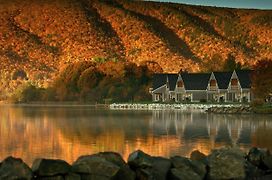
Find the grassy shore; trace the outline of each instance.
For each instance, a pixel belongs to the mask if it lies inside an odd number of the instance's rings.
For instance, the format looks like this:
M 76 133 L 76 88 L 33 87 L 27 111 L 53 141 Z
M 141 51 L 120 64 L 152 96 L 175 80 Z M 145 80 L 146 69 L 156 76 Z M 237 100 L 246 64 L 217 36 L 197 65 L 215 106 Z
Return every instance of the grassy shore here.
M 268 105 L 257 106 L 253 108 L 253 112 L 255 113 L 262 114 L 272 114 L 272 104 L 268 104 Z
M 90 103 L 78 102 L 74 101 L 58 102 L 60 101 L 52 102 L 44 102 L 40 101 L 36 102 L 18 103 L 15 103 L 7 101 L 0 101 L 0 105 L 4 105 L 21 106 L 42 106 L 55 107 L 59 106 L 63 107 L 68 106 L 74 106 L 91 107 L 104 107 L 108 108 L 109 106 L 108 104 Z

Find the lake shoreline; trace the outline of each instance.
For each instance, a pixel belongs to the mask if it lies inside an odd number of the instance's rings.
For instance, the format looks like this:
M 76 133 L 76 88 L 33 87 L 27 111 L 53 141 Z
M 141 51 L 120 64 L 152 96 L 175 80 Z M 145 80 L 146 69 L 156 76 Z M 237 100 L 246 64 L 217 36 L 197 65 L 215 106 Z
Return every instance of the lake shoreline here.
M 130 154 L 126 163 L 120 154 L 113 152 L 101 152 L 96 154 L 81 156 L 74 162 L 70 164 L 63 160 L 57 159 L 45 159 L 41 158 L 34 161 L 31 168 L 19 158 L 8 157 L 1 162 L 0 171 L 0 179 L 24 179 L 28 180 L 37 179 L 53 179 L 68 180 L 72 179 L 76 180 L 85 179 L 103 179 L 107 180 L 114 179 L 136 180 L 153 179 L 167 180 L 186 179 L 236 179 L 267 179 L 272 178 L 272 156 L 269 150 L 252 147 L 247 153 L 237 148 L 223 148 L 213 150 L 210 154 L 206 155 L 195 149 L 188 158 L 180 156 L 176 156 L 169 158 L 151 156 L 140 150 L 135 151 Z
M 193 111 L 198 111 L 202 112 L 218 114 L 272 114 L 272 106 L 268 108 L 258 107 L 253 107 L 249 104 L 235 103 L 228 103 L 224 104 L 214 103 L 216 104 L 208 103 L 179 103 L 181 104 L 175 103 L 151 103 L 153 102 L 147 103 L 113 103 L 109 104 L 89 103 L 75 102 L 77 101 L 67 102 L 39 102 L 17 103 L 13 103 L 6 101 L 0 101 L 0 106 L 7 106 L 30 107 L 81 107 L 102 108 L 112 110 L 170 110 Z
M 253 110 L 249 104 L 203 104 L 199 103 L 191 104 L 162 104 L 156 103 L 144 104 L 140 104 L 134 103 L 136 104 L 126 103 L 112 103 L 114 104 L 110 104 L 109 108 L 112 110 L 171 110 L 192 111 L 197 111 L 210 113 L 231 114 L 238 114 L 253 113 Z
M 47 107 L 103 107 L 107 108 L 110 106 L 107 104 L 99 104 L 89 103 L 71 102 L 39 102 L 21 103 L 12 103 L 5 101 L 0 101 L 0 106 L 18 106 L 22 107 L 26 106 L 33 107 L 38 107 L 42 106 Z

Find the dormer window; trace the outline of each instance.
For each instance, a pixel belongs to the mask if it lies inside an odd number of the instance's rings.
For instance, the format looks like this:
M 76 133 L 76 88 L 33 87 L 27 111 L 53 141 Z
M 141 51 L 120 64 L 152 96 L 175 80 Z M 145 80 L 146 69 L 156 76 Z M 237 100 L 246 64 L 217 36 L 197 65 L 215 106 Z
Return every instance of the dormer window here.
M 231 86 L 238 86 L 238 80 L 236 79 L 231 79 Z
M 209 90 L 217 90 L 217 83 L 215 79 L 211 79 L 209 83 Z
M 177 83 L 177 87 L 182 88 L 184 85 L 182 81 L 178 81 Z
M 210 87 L 215 87 L 216 85 L 216 80 L 212 79 L 211 81 L 210 79 Z
M 238 90 L 239 86 L 238 88 L 238 79 L 234 78 L 236 79 L 231 79 L 231 83 L 230 81 L 231 85 L 231 89 L 234 90 Z

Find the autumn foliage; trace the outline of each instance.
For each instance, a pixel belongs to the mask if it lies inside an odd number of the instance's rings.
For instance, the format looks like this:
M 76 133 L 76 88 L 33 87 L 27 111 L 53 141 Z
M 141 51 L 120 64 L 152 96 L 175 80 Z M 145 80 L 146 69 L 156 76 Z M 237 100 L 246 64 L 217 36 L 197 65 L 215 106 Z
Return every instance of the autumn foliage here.
M 138 66 L 132 63 L 120 62 L 115 62 L 109 61 L 102 64 L 98 64 L 91 62 L 85 61 L 87 62 L 80 62 L 68 65 L 60 74 L 55 81 L 53 88 L 56 92 L 56 100 L 65 101 L 102 102 L 106 99 L 111 99 L 115 101 L 138 101 L 145 100 L 149 99 L 148 86 L 149 88 L 150 84 L 152 73 L 146 66 Z
M 176 73 L 181 69 L 190 72 L 216 70 L 227 61 L 229 53 L 234 57 L 235 63 L 239 63 L 243 66 L 251 67 L 259 60 L 272 58 L 272 30 L 270 21 L 272 14 L 271 10 L 244 10 L 223 8 L 192 6 L 180 4 L 143 1 L 113 0 L 109 1 L 91 0 L 45 0 L 41 1 L 29 0 L 20 1 L 16 0 L 0 0 L 0 97 L 8 92 L 14 92 L 22 83 L 16 72 L 24 72 L 24 77 L 39 87 L 45 88 L 51 85 L 56 76 L 60 76 L 59 72 L 68 66 L 74 66 L 78 63 L 89 61 L 103 64 L 105 60 L 110 59 L 114 62 L 118 61 L 134 63 L 138 66 L 145 65 L 150 69 L 159 72 Z M 91 89 L 81 85 L 91 77 L 85 77 L 92 71 L 102 72 L 108 78 L 115 75 L 123 65 L 112 70 L 109 63 L 104 71 L 103 66 L 97 67 L 88 67 L 89 69 L 81 79 L 80 83 L 71 78 L 71 86 L 67 87 L 69 91 L 74 88 L 77 92 L 78 88 Z M 82 73 L 79 67 L 80 72 L 71 72 L 67 76 L 77 77 Z M 93 78 L 100 80 L 100 74 L 92 74 Z M 75 82 L 81 84 L 75 88 Z M 121 73 L 125 73 L 124 67 Z M 68 96 L 69 92 L 63 94 Z M 106 81 L 102 78 L 101 82 Z
M 262 103 L 269 100 L 272 96 L 272 60 L 268 59 L 264 59 L 266 60 L 258 61 L 254 67 L 254 71 L 252 75 L 252 89 L 254 96 L 255 99 L 261 103 Z

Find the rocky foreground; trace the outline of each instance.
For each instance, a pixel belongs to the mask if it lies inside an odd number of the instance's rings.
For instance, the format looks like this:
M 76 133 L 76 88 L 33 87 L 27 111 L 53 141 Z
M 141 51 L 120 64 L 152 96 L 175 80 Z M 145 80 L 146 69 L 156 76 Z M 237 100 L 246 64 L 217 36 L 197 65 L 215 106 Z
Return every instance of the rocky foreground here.
M 206 112 L 210 113 L 223 114 L 238 114 L 253 113 L 253 108 L 249 106 L 239 106 L 235 107 L 211 107 L 206 110 Z
M 20 159 L 12 157 L 8 157 L 0 163 L 0 179 L 23 180 L 37 179 L 48 180 L 123 180 L 162 180 L 166 179 L 173 180 L 195 180 L 206 179 L 210 180 L 225 179 L 254 179 L 267 180 L 272 179 L 272 156 L 268 150 L 252 148 L 247 154 L 236 148 L 225 148 L 214 150 L 207 156 L 198 151 L 192 152 L 190 158 L 175 156 L 169 159 L 161 157 L 153 157 L 139 150 L 132 153 L 129 157 L 127 164 L 118 153 L 110 152 L 104 152 L 92 155 L 81 156 L 71 165 L 62 160 L 48 159 L 36 159 L 31 168 Z

